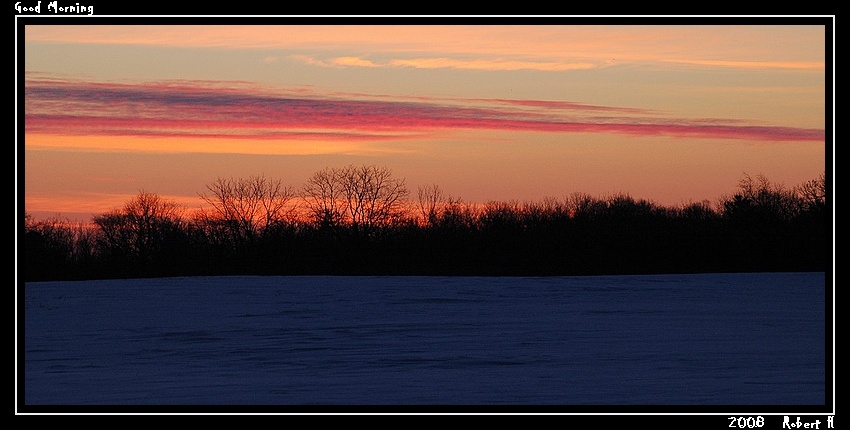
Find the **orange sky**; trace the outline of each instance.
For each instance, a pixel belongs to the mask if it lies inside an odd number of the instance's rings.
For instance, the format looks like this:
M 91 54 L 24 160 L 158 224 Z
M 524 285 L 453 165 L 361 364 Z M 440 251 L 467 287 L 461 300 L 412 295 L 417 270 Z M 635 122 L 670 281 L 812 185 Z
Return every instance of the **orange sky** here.
M 23 62 L 23 113 L 23 154 L 19 153 L 26 211 L 40 217 L 55 214 L 80 220 L 116 207 L 143 189 L 194 207 L 204 204 L 198 196 L 217 178 L 259 175 L 276 178 L 297 190 L 315 170 L 353 163 L 386 165 L 412 189 L 434 183 L 463 201 L 534 200 L 583 192 L 598 196 L 623 192 L 667 205 L 716 199 L 733 191 L 742 174 L 761 175 L 789 187 L 819 176 L 827 168 L 827 94 L 833 93 L 828 77 L 827 26 L 809 21 L 795 25 L 550 25 L 395 25 L 373 26 L 235 25 L 213 26 L 145 25 L 53 25 L 47 19 L 27 23 L 17 61 Z

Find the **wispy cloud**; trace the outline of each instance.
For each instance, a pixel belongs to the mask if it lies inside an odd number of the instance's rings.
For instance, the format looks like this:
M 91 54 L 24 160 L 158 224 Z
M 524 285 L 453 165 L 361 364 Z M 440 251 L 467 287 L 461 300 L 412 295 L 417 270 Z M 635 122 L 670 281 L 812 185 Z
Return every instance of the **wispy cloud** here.
M 481 102 L 487 101 L 512 105 L 525 106 L 550 109 L 559 109 L 585 111 L 614 112 L 636 114 L 652 114 L 657 112 L 651 110 L 638 108 L 592 105 L 583 103 L 564 101 L 542 100 L 499 99 L 472 99 Z
M 367 59 L 356 57 L 338 57 L 330 60 L 330 64 L 337 66 L 343 66 L 366 67 L 380 67 L 380 65 L 373 62 Z M 318 62 L 314 64 L 321 64 L 321 62 Z
M 168 48 L 266 50 L 289 53 L 292 58 L 316 66 L 357 67 L 408 67 L 426 69 L 440 68 L 507 71 L 516 70 L 559 71 L 579 70 L 625 64 L 677 64 L 703 67 L 814 70 L 824 70 L 825 33 L 823 25 L 548 25 L 358 25 L 355 19 L 352 25 L 161 25 L 157 26 L 143 25 L 42 25 L 26 26 L 27 43 L 97 44 L 155 46 Z
M 689 60 L 666 60 L 667 62 L 674 63 L 704 66 L 732 68 L 739 69 L 780 69 L 809 70 L 821 72 L 825 71 L 825 62 L 800 62 L 778 61 L 740 61 L 718 60 L 699 60 L 691 59 Z
M 309 65 L 328 67 L 367 67 L 433 69 L 484 70 L 491 71 L 516 71 L 520 70 L 553 71 L 582 70 L 603 67 L 611 63 L 603 62 L 593 63 L 589 62 L 545 61 L 534 61 L 499 58 L 461 59 L 442 57 L 425 57 L 405 59 L 392 59 L 380 62 L 358 57 L 338 57 L 324 60 L 302 55 L 297 55 L 290 58 Z
M 387 63 L 389 66 L 408 67 L 427 69 L 446 68 L 476 70 L 506 71 L 523 70 L 550 71 L 583 70 L 605 66 L 608 63 L 538 61 L 526 61 L 514 59 L 497 58 L 493 59 L 480 59 L 468 60 L 447 58 L 429 58 L 397 59 L 391 60 Z
M 25 85 L 25 124 L 27 134 L 227 138 L 227 139 L 375 141 L 391 139 L 416 139 L 428 133 L 462 130 L 493 130 L 556 133 L 599 133 L 641 136 L 665 136 L 734 139 L 757 141 L 801 141 L 824 142 L 824 130 L 752 124 L 720 119 L 659 118 L 657 113 L 629 107 L 599 106 L 569 101 L 489 99 L 474 99 L 480 102 L 462 105 L 432 101 L 387 100 L 308 96 L 302 93 L 263 91 L 243 85 L 197 81 L 170 84 L 154 83 L 125 84 L 33 79 Z

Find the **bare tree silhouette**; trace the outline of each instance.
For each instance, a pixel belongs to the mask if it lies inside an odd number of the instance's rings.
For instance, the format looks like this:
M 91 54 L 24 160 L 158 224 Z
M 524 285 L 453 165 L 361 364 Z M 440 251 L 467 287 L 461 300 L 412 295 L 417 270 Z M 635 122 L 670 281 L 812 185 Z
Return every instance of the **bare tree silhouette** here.
M 409 202 L 404 180 L 395 178 L 389 169 L 367 165 L 350 165 L 318 171 L 307 180 L 297 200 L 291 189 L 259 175 L 245 179 L 220 179 L 207 186 L 208 194 L 201 196 L 209 205 L 188 222 L 183 217 L 185 208 L 144 190 L 120 208 L 93 217 L 95 228 L 76 227 L 58 219 L 37 221 L 25 213 L 23 225 L 27 281 L 114 277 L 247 274 L 588 275 L 598 274 L 763 271 L 823 271 L 829 267 L 831 234 L 825 175 L 788 189 L 761 176 L 743 176 L 734 195 L 721 198 L 713 206 L 708 200 L 669 208 L 622 193 L 599 198 L 577 192 L 562 199 L 548 198 L 542 202 L 492 201 L 479 206 L 446 196 L 437 185 L 418 188 L 418 202 Z M 302 204 L 312 225 L 298 224 L 295 211 Z
M 401 218 L 404 214 L 404 203 L 409 193 L 403 179 L 396 179 L 389 168 L 372 165 L 355 166 L 349 165 L 343 169 L 341 177 L 345 199 L 350 221 L 354 229 L 369 234 L 379 227 L 388 226 Z
M 210 211 L 200 213 L 199 218 L 209 228 L 217 228 L 223 231 L 231 241 L 251 241 L 261 236 L 267 231 L 279 224 L 292 220 L 295 211 L 294 200 L 295 194 L 290 187 L 283 186 L 280 180 L 269 179 L 262 175 L 247 178 L 231 179 L 220 178 L 207 186 L 208 194 L 202 194 L 201 198 L 211 206 Z
M 134 199 L 127 201 L 122 209 L 110 211 L 93 217 L 93 222 L 99 229 L 100 234 L 97 238 L 101 249 L 107 252 L 115 265 L 121 264 L 124 260 L 133 262 L 132 268 L 140 272 L 146 271 L 158 253 L 163 251 L 171 235 L 178 234 L 184 230 L 184 218 L 185 208 L 170 200 L 165 199 L 158 195 L 142 190 Z
M 821 174 L 819 177 L 805 182 L 795 189 L 802 201 L 802 204 L 805 210 L 823 210 L 826 205 L 827 193 L 825 175 Z
M 321 228 L 333 228 L 338 226 L 342 223 L 345 216 L 345 210 L 343 196 L 343 187 L 340 169 L 326 168 L 313 174 L 307 181 L 302 192 L 302 198 L 315 224 Z
M 427 186 L 420 186 L 418 189 L 418 201 L 417 199 L 419 213 L 422 217 L 425 226 L 432 226 L 436 224 L 438 217 L 446 202 L 446 198 L 441 188 L 435 184 Z
M 388 168 L 371 165 L 354 166 L 349 165 L 342 168 L 327 168 L 314 174 L 305 185 L 303 194 L 306 205 L 316 223 L 321 227 L 332 227 L 347 223 L 357 232 L 371 235 L 377 228 L 391 225 L 405 215 L 405 203 L 409 193 L 403 179 L 396 179 Z

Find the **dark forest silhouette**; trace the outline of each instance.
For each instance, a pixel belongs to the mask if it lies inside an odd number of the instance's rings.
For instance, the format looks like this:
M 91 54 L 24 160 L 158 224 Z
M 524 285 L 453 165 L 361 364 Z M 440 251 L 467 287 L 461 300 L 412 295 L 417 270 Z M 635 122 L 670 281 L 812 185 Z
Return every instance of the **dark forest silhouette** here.
M 404 182 L 383 166 L 349 166 L 316 171 L 299 190 L 263 176 L 215 180 L 199 197 L 206 206 L 188 216 L 188 210 L 153 193 L 142 191 L 122 208 L 93 216 L 93 228 L 57 218 L 37 220 L 25 213 L 20 264 L 26 281 L 213 275 L 431 275 L 525 276 L 737 272 L 826 271 L 830 258 L 831 235 L 825 175 L 788 189 L 761 176 L 744 175 L 733 195 L 722 197 L 713 205 L 707 201 L 667 207 L 622 193 L 600 198 L 577 192 L 562 199 L 548 198 L 538 202 L 491 202 L 477 206 L 444 194 L 439 185 L 420 187 L 412 198 Z

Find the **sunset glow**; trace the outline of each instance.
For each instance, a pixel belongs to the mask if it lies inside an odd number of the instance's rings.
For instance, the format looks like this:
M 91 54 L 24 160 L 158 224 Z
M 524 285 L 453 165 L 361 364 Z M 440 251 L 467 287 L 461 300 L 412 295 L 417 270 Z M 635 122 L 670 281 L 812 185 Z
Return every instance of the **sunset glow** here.
M 475 204 L 496 200 L 532 201 L 583 192 L 595 195 L 626 193 L 669 206 L 714 199 L 734 191 L 742 174 L 761 174 L 790 188 L 828 171 L 828 69 L 833 53 L 827 51 L 828 26 L 815 24 L 785 25 L 621 25 L 476 25 L 296 25 L 137 25 L 54 25 L 47 19 L 27 22 L 17 56 L 25 72 L 18 98 L 23 100 L 23 161 L 25 210 L 38 217 L 59 215 L 87 222 L 91 216 L 117 207 L 143 189 L 193 208 L 204 204 L 198 195 L 216 178 L 267 175 L 299 190 L 311 173 L 326 167 L 366 163 L 388 167 L 412 189 L 436 183 L 449 194 Z

